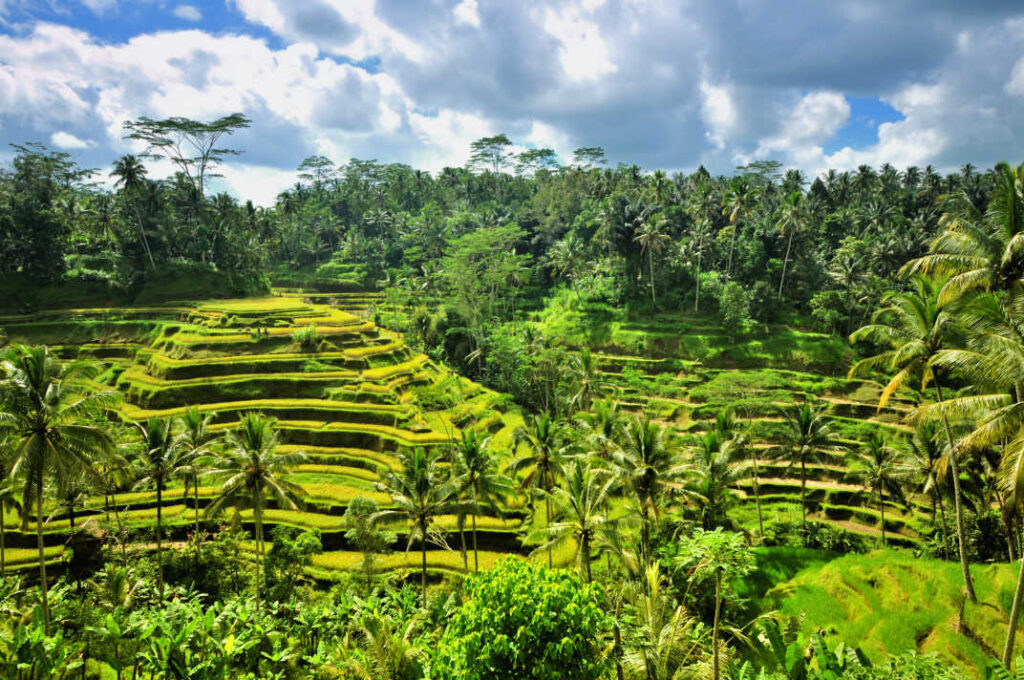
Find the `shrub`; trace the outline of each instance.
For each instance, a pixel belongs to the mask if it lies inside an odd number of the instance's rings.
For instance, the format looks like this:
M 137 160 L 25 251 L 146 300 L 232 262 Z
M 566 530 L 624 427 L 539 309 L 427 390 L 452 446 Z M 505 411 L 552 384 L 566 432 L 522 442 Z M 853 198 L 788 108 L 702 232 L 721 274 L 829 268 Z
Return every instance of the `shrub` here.
M 602 652 L 602 636 L 610 627 L 610 617 L 598 606 L 602 592 L 597 584 L 583 585 L 573 573 L 532 567 L 518 560 L 504 559 L 489 571 L 474 575 L 467 583 L 467 602 L 459 608 L 447 629 L 434 658 L 432 677 L 442 680 L 523 680 L 529 678 L 559 678 L 563 680 L 597 680 L 606 670 L 607 661 Z
M 296 329 L 292 334 L 292 341 L 294 345 L 304 352 L 316 352 L 321 344 L 316 325 L 312 324 L 310 325 Z

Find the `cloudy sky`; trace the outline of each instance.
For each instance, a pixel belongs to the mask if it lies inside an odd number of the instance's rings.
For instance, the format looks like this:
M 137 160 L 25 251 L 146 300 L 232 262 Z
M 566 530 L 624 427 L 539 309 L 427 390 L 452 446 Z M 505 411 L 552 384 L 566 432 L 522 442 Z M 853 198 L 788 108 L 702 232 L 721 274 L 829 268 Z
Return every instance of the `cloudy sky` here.
M 860 164 L 933 165 L 943 169 L 1024 160 L 1024 3 L 1020 0 L 440 0 L 0 0 L 0 138 L 6 144 L 39 141 L 71 153 L 83 165 L 102 168 L 133 147 L 122 139 L 122 122 L 142 115 L 211 118 L 240 110 L 253 118 L 254 126 L 233 141 L 246 152 L 225 169 L 225 182 L 237 195 L 265 204 L 295 179 L 294 167 L 315 152 L 340 161 L 353 157 L 403 162 L 429 170 L 465 163 L 471 140 L 502 131 L 524 146 L 552 146 L 564 160 L 578 146 L 604 146 L 611 161 L 690 171 L 702 163 L 716 173 L 754 159 L 772 158 L 813 173 L 827 167 L 852 168 Z

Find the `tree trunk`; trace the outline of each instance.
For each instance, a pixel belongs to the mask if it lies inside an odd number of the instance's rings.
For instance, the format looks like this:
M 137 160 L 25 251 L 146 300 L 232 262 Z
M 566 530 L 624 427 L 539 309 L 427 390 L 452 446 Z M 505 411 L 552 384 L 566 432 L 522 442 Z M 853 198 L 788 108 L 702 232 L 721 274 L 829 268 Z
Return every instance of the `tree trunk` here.
M 878 493 L 878 497 L 880 509 L 881 525 L 881 535 L 883 548 L 887 547 L 886 541 L 885 530 L 885 520 L 884 501 L 881 489 L 879 489 Z
M 546 532 L 550 536 L 551 513 L 550 488 L 550 483 L 546 492 L 545 502 L 546 514 Z M 549 569 L 553 568 L 553 562 L 552 547 L 549 542 L 547 551 L 548 555 L 548 565 Z
M 426 610 L 427 598 L 427 573 L 426 550 L 426 535 L 427 537 L 426 527 L 421 522 L 421 579 L 422 607 Z
M 759 538 L 763 541 L 764 534 L 763 529 L 763 524 L 762 513 L 759 495 L 758 463 L 756 453 L 753 457 L 753 477 L 755 501 L 758 523 Z
M 617 680 L 624 680 L 624 675 L 621 662 L 622 650 L 622 644 L 620 624 L 621 608 L 621 593 L 620 598 L 616 603 L 613 632 L 614 646 L 614 652 L 616 667 L 616 674 Z
M 468 572 L 468 554 L 465 536 L 465 515 L 459 515 L 458 520 L 458 524 L 460 543 L 461 554 L 464 567 L 464 572 Z
M 5 537 L 5 525 L 4 502 L 1 498 L 0 501 L 0 579 L 6 578 Z
M 1009 669 L 1011 665 L 1017 628 L 1022 604 L 1022 600 L 1024 600 L 1024 561 L 1022 559 L 1008 624 L 1008 629 L 1002 656 L 1002 662 L 1005 667 Z
M 474 559 L 474 571 L 477 572 L 479 571 L 478 555 L 477 534 L 475 503 L 474 500 L 474 511 L 472 515 L 472 539 Z
M 699 243 L 698 248 L 697 272 L 696 276 L 695 305 L 694 309 L 695 313 L 699 313 L 700 284 L 700 280 L 702 259 L 702 247 Z
M 196 556 L 198 560 L 200 552 L 200 526 L 199 509 L 198 478 L 197 476 L 194 486 L 194 498 L 195 506 L 194 510 L 195 522 L 195 528 L 196 532 L 195 536 L 196 546 Z
M 652 302 L 652 306 L 656 306 L 655 286 L 653 268 L 653 253 L 651 249 L 648 249 L 649 263 L 649 272 L 651 292 Z
M 164 597 L 164 578 L 162 554 L 161 530 L 162 526 L 162 482 L 157 482 L 157 501 L 156 540 L 157 552 L 158 574 L 158 592 L 161 599 Z
M 589 584 L 592 580 L 592 576 L 590 554 L 590 540 L 586 533 L 582 539 L 580 549 L 585 568 L 586 579 Z
M 720 620 L 721 598 L 721 574 L 716 571 L 715 586 L 715 608 L 713 626 L 713 636 L 712 640 L 713 652 L 713 680 L 719 680 L 720 676 L 719 661 L 719 647 L 718 643 Z
M 260 609 L 261 595 L 261 570 L 263 555 L 262 510 L 260 501 L 254 504 L 254 518 L 257 549 L 255 573 L 256 575 L 255 581 L 256 603 L 257 609 Z
M 801 498 L 802 520 L 802 528 L 804 535 L 804 541 L 806 541 L 806 482 L 805 461 L 801 458 Z
M 38 472 L 36 481 L 37 491 L 37 544 L 39 564 L 41 596 L 44 616 L 44 634 L 49 636 L 50 628 L 50 614 L 48 598 L 48 592 L 43 535 L 43 489 L 42 468 Z
M 780 279 L 780 284 L 778 294 L 778 298 L 782 298 L 784 283 L 790 254 L 793 235 L 792 227 L 791 229 L 787 243 L 787 247 Z
M 943 413 L 943 422 L 949 447 L 950 473 L 953 478 L 955 514 L 959 554 L 964 582 L 965 593 L 969 601 L 977 603 L 977 597 L 975 593 L 972 579 L 969 568 L 963 519 L 962 498 L 958 466 L 954 450 L 955 445 L 947 416 Z M 935 383 L 938 398 L 940 402 L 944 401 L 940 384 L 936 374 Z
M 940 494 L 936 494 L 936 498 L 934 502 L 936 502 L 938 506 L 943 540 L 943 546 L 942 553 L 943 559 L 948 559 L 948 531 L 943 501 Z

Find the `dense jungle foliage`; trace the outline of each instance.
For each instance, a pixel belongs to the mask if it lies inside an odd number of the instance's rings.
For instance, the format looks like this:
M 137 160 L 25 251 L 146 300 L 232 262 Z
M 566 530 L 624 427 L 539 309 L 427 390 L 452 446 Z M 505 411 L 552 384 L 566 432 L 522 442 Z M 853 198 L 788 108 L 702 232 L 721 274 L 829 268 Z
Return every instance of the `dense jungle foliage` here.
M 476 141 L 469 166 L 431 174 L 397 164 L 306 158 L 298 182 L 267 209 L 208 192 L 208 180 L 233 151 L 202 143 L 205 154 L 184 156 L 173 139 L 220 140 L 249 121 L 238 113 L 214 122 L 132 120 L 125 133 L 179 168 L 169 180 L 150 179 L 142 157 L 124 156 L 103 172 L 78 168 L 69 155 L 26 144 L 0 176 L 0 285 L 8 343 L 0 364 L 0 669 L 11 678 L 647 678 L 780 679 L 1018 677 L 1024 671 L 1018 629 L 1024 591 L 1021 509 L 1024 487 L 1024 165 L 942 175 L 930 168 L 867 167 L 810 178 L 767 161 L 738 168 L 731 178 L 607 166 L 601 148 L 580 148 L 565 166 L 547 149 L 519 150 L 503 134 Z M 338 308 L 344 294 L 381 290 L 362 316 Z M 388 329 L 462 378 L 430 368 L 375 325 Z M 129 358 L 108 350 L 141 319 Z M 81 340 L 98 313 L 118 331 Z M 204 306 L 200 300 L 270 293 L 278 295 Z M 456 414 L 474 389 L 487 400 Z M 336 438 L 298 442 L 296 429 Z M 26 327 L 48 342 L 21 342 Z

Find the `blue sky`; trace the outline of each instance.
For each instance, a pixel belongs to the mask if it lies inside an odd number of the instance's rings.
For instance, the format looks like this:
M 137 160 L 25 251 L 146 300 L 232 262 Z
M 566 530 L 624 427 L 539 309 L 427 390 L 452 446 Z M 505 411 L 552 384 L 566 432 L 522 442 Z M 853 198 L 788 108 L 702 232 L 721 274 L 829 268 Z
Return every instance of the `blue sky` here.
M 127 118 L 180 115 L 203 119 L 243 110 L 255 125 L 232 141 L 246 152 L 225 167 L 224 187 L 265 205 L 296 178 L 294 169 L 305 156 L 321 153 L 341 162 L 353 157 L 402 162 L 430 170 L 465 163 L 471 140 L 503 131 L 523 147 L 550 146 L 566 159 L 579 146 L 604 146 L 611 163 L 635 163 L 649 169 L 692 170 L 700 164 L 723 174 L 751 160 L 772 158 L 811 173 L 863 164 L 931 165 L 944 170 L 1024 157 L 1024 4 L 1005 0 L 964 3 L 953 0 L 718 0 L 226 0 L 0 0 L 0 136 L 5 144 L 38 141 L 66 150 L 85 166 L 106 167 L 120 154 L 140 151 L 122 138 L 121 125 Z M 158 164 L 150 169 L 156 176 L 169 170 Z

